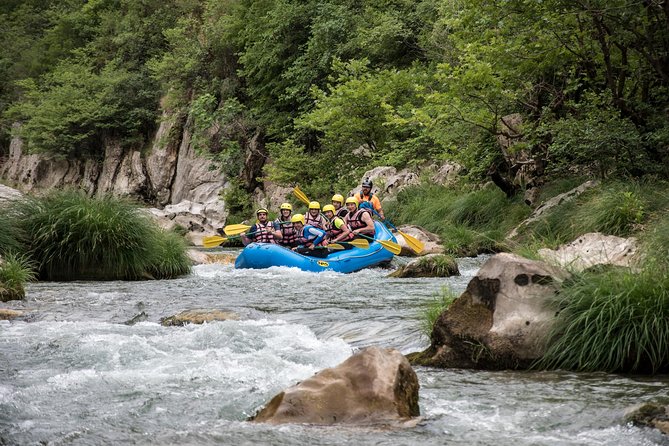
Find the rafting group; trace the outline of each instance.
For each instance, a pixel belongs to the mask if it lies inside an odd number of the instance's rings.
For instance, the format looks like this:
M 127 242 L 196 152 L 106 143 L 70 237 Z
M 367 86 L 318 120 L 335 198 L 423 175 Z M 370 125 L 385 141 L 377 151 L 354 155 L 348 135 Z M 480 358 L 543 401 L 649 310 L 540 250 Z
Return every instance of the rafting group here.
M 301 197 L 298 188 L 298 197 L 303 198 L 308 207 L 307 214 L 292 214 L 293 208 L 290 203 L 282 203 L 279 208 L 279 215 L 275 221 L 269 221 L 269 211 L 265 208 L 261 208 L 256 211 L 257 222 L 246 232 L 239 235 L 245 246 L 251 243 L 275 243 L 304 255 L 319 257 L 326 257 L 332 249 L 327 246 L 332 246 L 338 249 L 348 249 L 362 245 L 358 240 L 374 240 L 376 231 L 373 219 L 374 213 L 384 220 L 384 216 L 380 201 L 371 191 L 373 184 L 368 178 L 362 184 L 361 192 L 345 199 L 340 193 L 332 196 L 331 203 L 321 207 L 320 203 Z

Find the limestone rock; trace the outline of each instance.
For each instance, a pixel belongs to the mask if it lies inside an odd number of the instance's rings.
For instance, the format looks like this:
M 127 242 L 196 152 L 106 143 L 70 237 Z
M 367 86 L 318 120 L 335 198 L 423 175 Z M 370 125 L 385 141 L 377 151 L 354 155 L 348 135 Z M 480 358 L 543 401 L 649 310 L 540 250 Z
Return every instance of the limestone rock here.
M 402 249 L 400 256 L 416 256 L 434 254 L 440 254 L 444 252 L 444 248 L 441 244 L 441 240 L 439 236 L 424 229 L 419 226 L 413 225 L 404 225 L 398 227 L 398 230 L 421 241 L 424 245 L 424 250 L 420 253 L 416 253 L 410 248 L 401 234 L 397 232 L 394 234 Z
M 164 108 L 158 131 L 155 136 L 152 148 L 146 159 L 146 169 L 149 180 L 152 186 L 155 201 L 158 206 L 164 206 L 170 203 L 171 195 L 171 186 L 174 178 L 178 156 L 178 150 L 181 143 L 181 131 L 184 121 L 182 115 L 174 113 Z
M 0 309 L 0 320 L 10 320 L 21 317 L 24 313 L 20 311 L 16 310 L 6 309 Z
M 412 361 L 431 366 L 489 369 L 507 369 L 526 368 L 545 351 L 541 342 L 546 336 L 554 321 L 555 312 L 547 303 L 558 291 L 560 282 L 569 276 L 567 272 L 542 262 L 526 259 L 513 254 L 503 253 L 491 257 L 480 269 L 478 273 L 469 283 L 465 292 L 438 318 L 431 335 L 431 346 L 424 352 L 411 355 Z
M 520 230 L 529 225 L 540 220 L 555 207 L 561 204 L 572 200 L 579 196 L 583 193 L 599 184 L 598 181 L 590 180 L 567 192 L 558 195 L 545 202 L 534 211 L 530 216 L 511 231 L 507 237 L 508 239 L 512 239 L 519 235 Z
M 22 197 L 24 195 L 20 191 L 4 185 L 0 184 L 0 205 L 8 201 L 11 201 Z
M 183 326 L 187 324 L 202 324 L 206 322 L 234 320 L 240 320 L 239 315 L 233 312 L 228 311 L 196 309 L 197 310 L 188 310 L 172 316 L 161 319 L 161 325 L 166 326 Z
M 360 425 L 401 423 L 419 415 L 418 396 L 419 384 L 415 373 L 404 356 L 396 350 L 370 347 L 352 356 L 336 367 L 326 369 L 275 396 L 265 407 L 256 414 L 252 421 L 276 424 L 288 423 L 331 424 L 351 424 Z
M 194 246 L 202 246 L 202 239 L 208 234 L 216 234 L 218 229 L 224 226 L 225 218 L 226 214 L 224 205 L 217 203 L 198 203 L 185 200 L 175 205 L 170 205 L 166 206 L 162 209 L 152 208 L 145 210 L 158 224 L 162 228 L 166 230 L 171 230 L 180 225 L 186 233 L 186 237 Z
M 379 195 L 380 198 L 385 199 L 393 196 L 406 187 L 412 185 L 417 185 L 420 181 L 418 176 L 415 172 L 405 169 L 398 171 L 393 167 L 389 166 L 380 166 L 366 172 L 362 177 L 354 189 L 348 192 L 350 196 L 361 191 L 360 184 L 368 177 L 373 183 L 372 193 Z
M 579 272 L 596 265 L 613 265 L 625 267 L 634 267 L 638 258 L 636 238 L 625 238 L 599 233 L 588 233 L 581 236 L 571 243 L 562 246 L 555 250 L 545 248 L 538 251 L 539 255 L 545 260 L 575 272 Z
M 656 428 L 666 435 L 669 435 L 669 406 L 651 403 L 643 403 L 627 409 L 624 416 L 626 423 L 631 423 L 637 426 L 642 426 Z
M 434 184 L 445 185 L 455 182 L 463 167 L 456 163 L 446 162 L 439 166 L 436 165 L 432 166 L 436 172 L 431 176 L 432 181 Z
M 236 254 L 230 253 L 210 253 L 199 250 L 200 249 L 191 248 L 187 250 L 187 256 L 192 260 L 193 265 L 208 264 L 229 264 L 234 263 L 236 258 Z
M 441 254 L 430 254 L 414 260 L 402 266 L 388 276 L 391 277 L 400 278 L 423 277 L 447 277 L 460 275 L 457 263 L 452 257 Z

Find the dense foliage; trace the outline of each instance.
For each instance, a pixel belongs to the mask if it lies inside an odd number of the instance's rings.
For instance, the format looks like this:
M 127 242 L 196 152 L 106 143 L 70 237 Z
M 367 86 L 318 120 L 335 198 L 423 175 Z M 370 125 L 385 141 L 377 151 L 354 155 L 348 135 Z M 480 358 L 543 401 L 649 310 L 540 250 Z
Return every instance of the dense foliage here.
M 495 173 L 509 183 L 518 183 L 517 172 L 524 166 L 502 155 L 496 137 L 507 136 L 543 170 L 586 167 L 603 176 L 619 173 L 640 175 L 651 172 L 666 175 L 669 120 L 665 119 L 669 102 L 669 14 L 666 1 L 592 0 L 577 2 L 562 0 L 419 0 L 316 1 L 243 0 L 118 0 L 74 1 L 31 0 L 3 2 L 0 8 L 2 54 L 0 58 L 0 94 L 1 132 L 5 148 L 12 121 L 22 121 L 19 131 L 31 149 L 69 156 L 99 156 L 103 140 L 114 137 L 130 145 L 141 146 L 156 125 L 162 95 L 164 107 L 177 107 L 188 114 L 198 147 L 219 157 L 232 175 L 240 175 L 239 188 L 250 191 L 258 185 L 255 179 L 244 178 L 243 169 L 260 172 L 243 164 L 253 138 L 258 156 L 272 158 L 265 175 L 282 183 L 300 182 L 310 194 L 320 196 L 332 189 L 346 190 L 365 168 L 382 164 L 400 166 L 421 164 L 429 160 L 456 159 L 476 178 Z M 520 113 L 523 123 L 510 134 L 499 122 L 511 113 Z

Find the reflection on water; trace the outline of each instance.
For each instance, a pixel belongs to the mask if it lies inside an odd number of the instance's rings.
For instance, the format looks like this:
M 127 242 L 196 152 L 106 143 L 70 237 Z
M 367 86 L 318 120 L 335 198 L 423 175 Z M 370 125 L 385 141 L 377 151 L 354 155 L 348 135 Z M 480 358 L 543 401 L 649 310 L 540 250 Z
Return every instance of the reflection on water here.
M 363 444 L 636 445 L 669 444 L 658 432 L 621 425 L 623 409 L 637 402 L 667 397 L 667 377 L 641 380 L 603 374 L 488 372 L 416 368 L 421 382 L 420 406 L 424 419 L 416 429 L 394 431 L 340 427 L 274 426 L 249 424 L 243 421 L 278 391 L 348 357 L 355 349 L 370 345 L 392 346 L 406 353 L 427 347 L 428 339 L 418 331 L 419 309 L 446 285 L 460 293 L 480 264 L 482 259 L 462 259 L 460 267 L 464 277 L 444 279 L 387 279 L 387 271 L 376 269 L 345 275 L 334 273 L 313 274 L 285 268 L 262 270 L 235 270 L 229 263 L 197 266 L 191 276 L 173 281 L 41 283 L 29 286 L 27 300 L 4 305 L 29 312 L 28 322 L 0 322 L 0 444 L 100 444 L 123 443 L 152 444 Z M 234 310 L 243 320 L 182 327 L 160 327 L 160 319 L 186 309 Z

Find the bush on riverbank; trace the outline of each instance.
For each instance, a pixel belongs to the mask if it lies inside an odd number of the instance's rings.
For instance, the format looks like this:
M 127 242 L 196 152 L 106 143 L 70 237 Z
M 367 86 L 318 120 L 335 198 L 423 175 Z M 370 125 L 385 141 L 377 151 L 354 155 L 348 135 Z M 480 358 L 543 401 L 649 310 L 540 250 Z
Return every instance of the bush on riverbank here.
M 425 184 L 404 189 L 398 194 L 396 202 L 388 203 L 386 213 L 397 224 L 411 222 L 439 235 L 442 239 L 447 253 L 459 256 L 466 256 L 489 252 L 497 252 L 505 250 L 504 239 L 507 233 L 528 215 L 530 210 L 519 197 L 508 199 L 501 190 L 494 186 L 488 186 L 477 190 Z
M 11 253 L 16 253 L 21 252 L 22 246 L 21 242 L 22 238 L 19 227 L 15 223 L 15 219 L 10 216 L 11 210 L 6 204 L 5 206 L 0 206 L 0 255 L 7 255 Z
M 24 240 L 29 255 L 36 263 L 39 277 L 48 280 L 74 280 L 78 279 L 103 280 L 153 278 L 171 278 L 188 272 L 189 268 L 184 266 L 185 246 L 176 242 L 176 237 L 160 231 L 147 217 L 138 212 L 138 206 L 114 197 L 90 198 L 77 191 L 56 191 L 42 197 L 27 198 L 13 203 L 12 207 L 18 218 L 17 222 L 26 236 Z
M 18 299 L 22 299 L 25 295 L 24 284 L 34 279 L 35 275 L 33 271 L 33 266 L 29 260 L 16 254 L 10 254 L 0 259 L 0 301 L 5 301 Z

